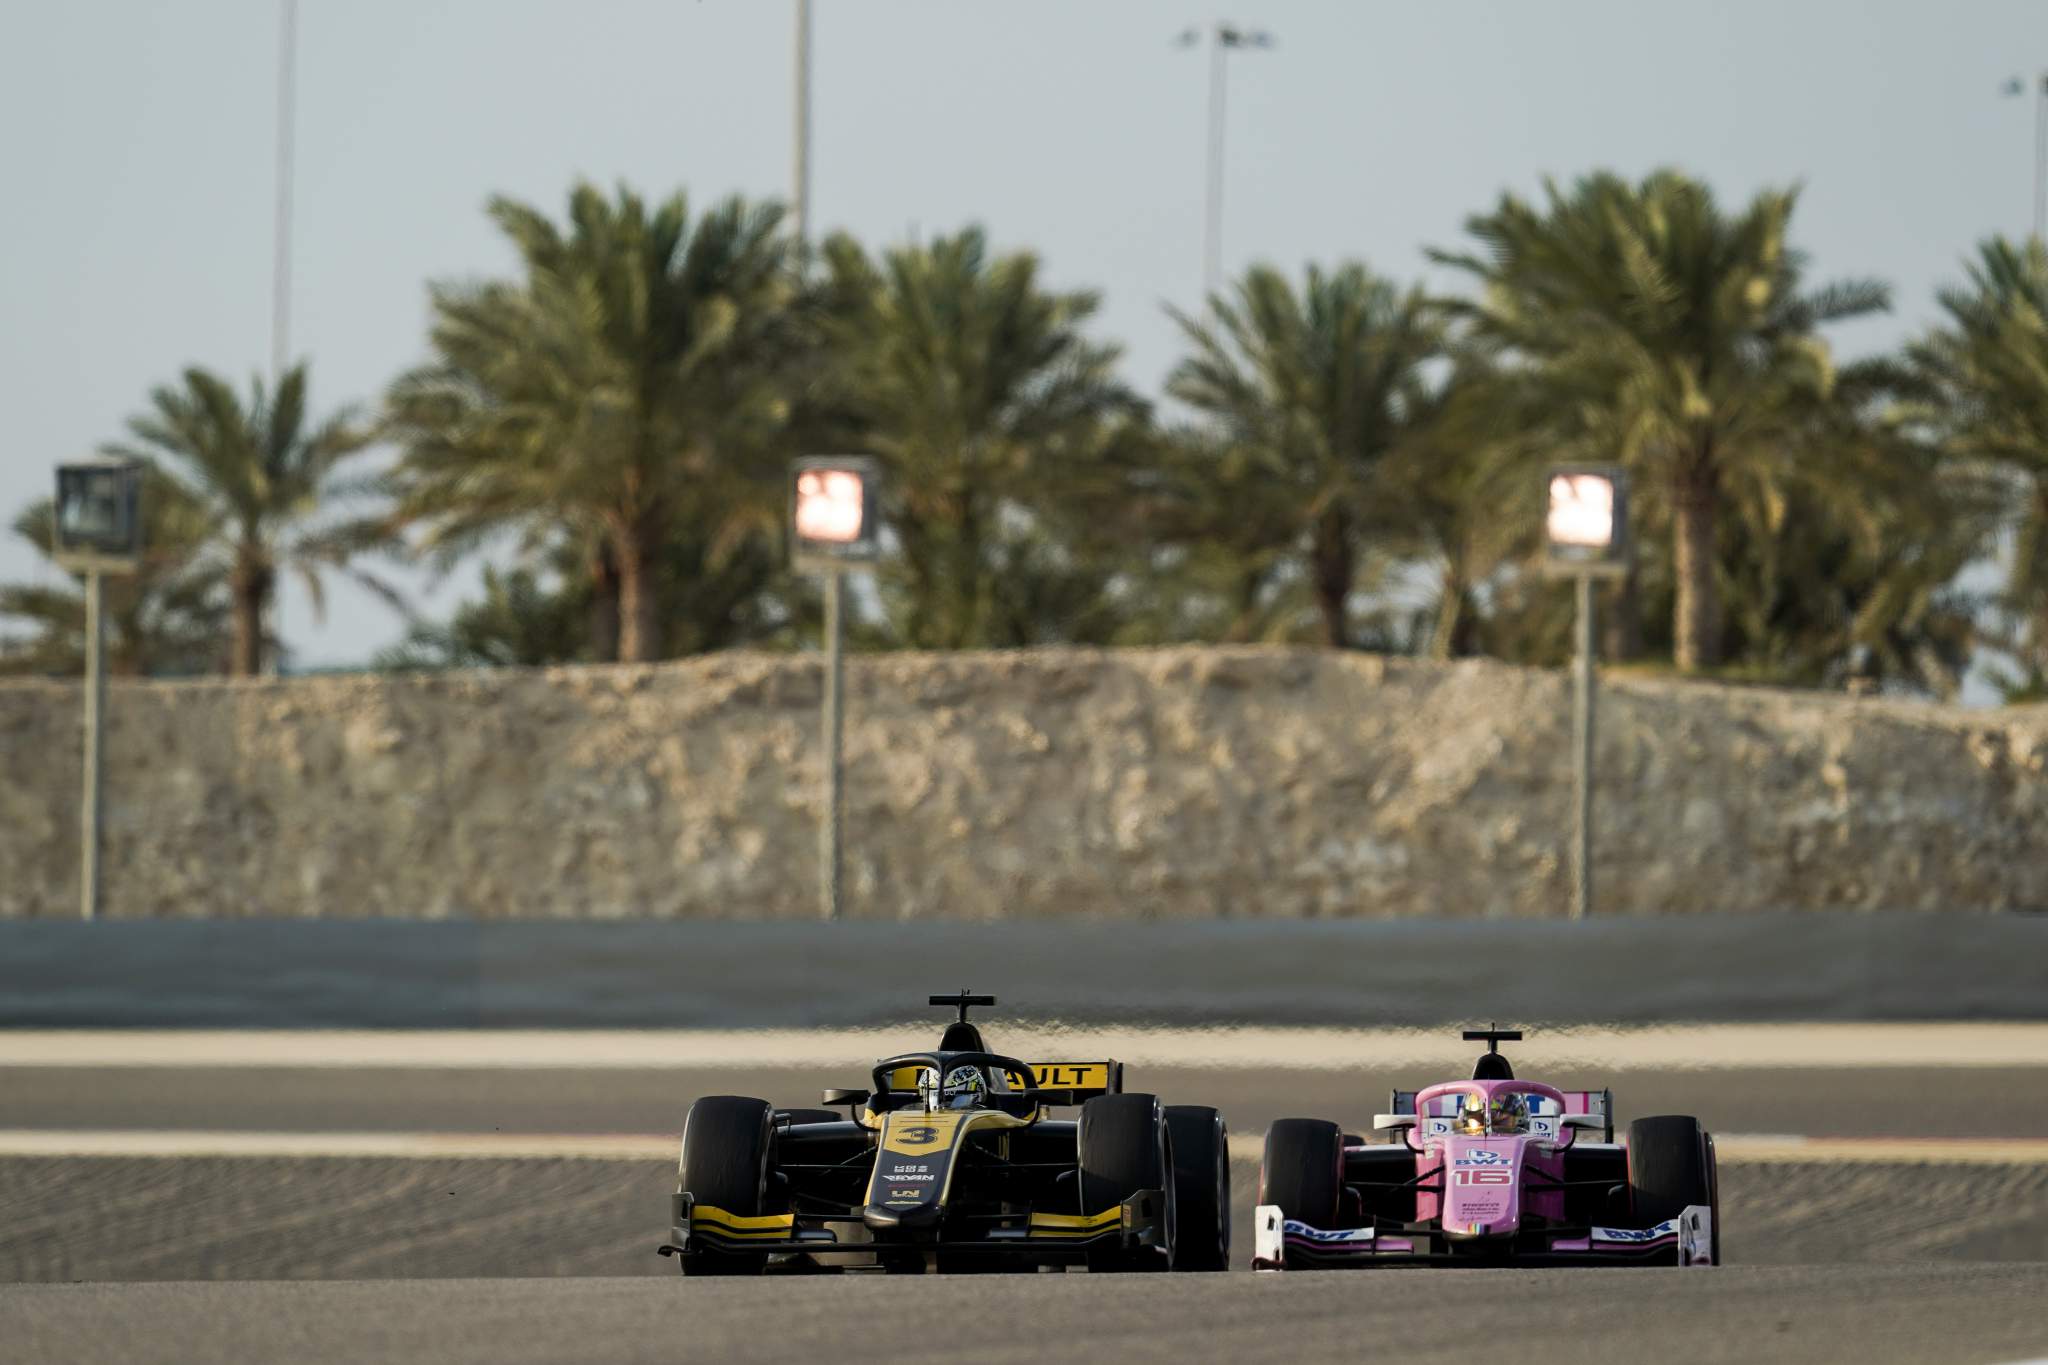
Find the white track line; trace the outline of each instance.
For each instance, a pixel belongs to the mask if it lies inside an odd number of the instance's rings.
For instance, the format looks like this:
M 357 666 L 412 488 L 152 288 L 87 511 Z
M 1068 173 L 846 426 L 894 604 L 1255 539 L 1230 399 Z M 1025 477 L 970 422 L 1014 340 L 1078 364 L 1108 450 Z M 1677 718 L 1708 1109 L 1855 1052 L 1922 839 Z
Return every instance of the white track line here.
M 678 1135 L 323 1132 L 236 1132 L 168 1130 L 0 1130 L 0 1157 L 271 1158 L 275 1159 L 370 1158 L 406 1159 L 572 1159 L 627 1161 L 674 1160 L 678 1152 Z M 1717 1134 L 1717 1154 L 1732 1164 L 1760 1163 L 2048 1165 L 2048 1139 L 1952 1139 L 1820 1138 L 1795 1135 Z M 1263 1133 L 1232 1134 L 1228 1143 L 1234 1160 L 1255 1161 L 1263 1150 Z
M 866 1069 L 877 1057 L 930 1045 L 934 1033 L 924 1025 L 858 1030 L 719 1030 L 228 1031 L 0 1030 L 0 1067 L 254 1067 L 560 1069 Z M 2048 1068 L 2048 1023 L 2010 1023 L 1750 1024 L 1538 1031 L 1509 1050 L 1530 1074 L 1569 1069 L 1862 1069 L 1891 1067 Z M 1474 1047 L 1450 1031 L 1356 1030 L 1329 1028 L 1083 1028 L 992 1023 L 991 1042 L 1003 1051 L 1035 1060 L 1117 1058 L 1136 1066 L 1279 1070 L 1445 1069 L 1448 1075 L 1470 1067 Z

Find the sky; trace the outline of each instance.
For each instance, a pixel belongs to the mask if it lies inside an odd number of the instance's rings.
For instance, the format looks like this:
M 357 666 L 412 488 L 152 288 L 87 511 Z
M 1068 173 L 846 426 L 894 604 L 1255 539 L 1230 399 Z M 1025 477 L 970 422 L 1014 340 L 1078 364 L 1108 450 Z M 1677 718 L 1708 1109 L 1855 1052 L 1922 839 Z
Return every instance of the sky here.
M 1241 1 L 1229 12 L 1189 0 L 814 0 L 813 224 L 884 245 L 982 223 L 998 247 L 1035 249 L 1054 285 L 1102 290 L 1098 334 L 1125 344 L 1128 380 L 1156 396 L 1179 351 L 1167 306 L 1200 298 L 1208 56 L 1173 44 L 1181 30 L 1225 18 L 1271 32 L 1275 46 L 1229 57 L 1224 268 L 1362 259 L 1381 273 L 1453 286 L 1424 251 L 1459 244 L 1464 217 L 1551 177 L 1674 166 L 1707 180 L 1731 204 L 1765 186 L 1803 184 L 1793 235 L 1820 277 L 1876 276 L 1895 286 L 1894 312 L 1835 332 L 1846 355 L 1891 346 L 1934 321 L 1934 294 L 1983 236 L 2030 229 L 2034 111 L 2000 90 L 2007 78 L 2048 67 L 2048 5 L 2035 0 L 1694 0 Z M 310 361 L 315 405 L 372 404 L 390 378 L 424 358 L 427 282 L 507 273 L 512 255 L 482 214 L 489 196 L 504 193 L 558 213 L 578 178 L 711 201 L 733 193 L 787 199 L 792 176 L 793 0 L 300 0 L 291 354 Z M 152 389 L 194 363 L 246 381 L 269 364 L 279 0 L 0 0 L 0 384 L 10 434 L 0 449 L 0 517 L 49 492 L 52 466 L 117 437 Z M 337 585 L 320 623 L 297 585 L 286 586 L 279 621 L 299 667 L 357 663 L 404 632 L 402 620 L 369 595 Z M 442 617 L 474 582 L 474 573 L 404 579 L 422 613 Z M 24 544 L 3 540 L 0 581 L 55 577 Z

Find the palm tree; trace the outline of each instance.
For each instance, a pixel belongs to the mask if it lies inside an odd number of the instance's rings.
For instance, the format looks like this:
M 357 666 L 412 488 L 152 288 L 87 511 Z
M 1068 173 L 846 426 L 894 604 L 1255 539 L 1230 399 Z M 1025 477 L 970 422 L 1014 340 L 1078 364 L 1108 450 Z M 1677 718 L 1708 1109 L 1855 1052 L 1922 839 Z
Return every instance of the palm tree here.
M 1193 351 L 1169 377 L 1168 392 L 1216 424 L 1220 449 L 1250 477 L 1231 480 L 1243 495 L 1260 499 L 1256 513 L 1240 502 L 1214 508 L 1218 524 L 1267 525 L 1305 552 L 1307 571 L 1328 646 L 1351 644 L 1348 607 L 1371 531 L 1384 514 L 1384 502 L 1373 497 L 1381 465 L 1412 435 L 1414 419 L 1425 400 L 1424 365 L 1442 350 L 1442 329 L 1419 289 L 1404 290 L 1355 263 L 1326 272 L 1312 265 L 1299 293 L 1272 267 L 1253 267 L 1228 296 L 1212 296 L 1206 321 L 1174 312 Z
M 143 546 L 136 572 L 107 576 L 102 588 L 108 672 L 120 676 L 187 675 L 218 670 L 228 657 L 230 645 L 228 573 L 222 557 L 212 554 L 213 530 L 203 503 L 158 469 L 145 469 L 142 492 Z M 37 631 L 22 650 L 6 658 L 5 671 L 44 674 L 77 674 L 84 667 L 86 610 L 83 590 L 68 574 L 59 584 L 0 584 L 0 616 L 31 622 Z M 47 498 L 27 507 L 12 524 L 14 535 L 54 564 L 54 512 Z
M 587 641 L 587 584 L 548 585 L 530 568 L 517 568 L 505 573 L 488 566 L 483 570 L 483 599 L 458 605 L 447 624 L 415 624 L 403 641 L 377 655 L 372 666 L 384 671 L 401 671 L 514 666 L 530 667 L 574 661 Z
M 533 552 L 566 539 L 583 548 L 593 585 L 619 602 L 616 656 L 632 663 L 662 657 L 665 604 L 658 579 L 662 548 L 682 523 L 710 538 L 715 562 L 750 540 L 764 541 L 778 516 L 785 452 L 774 444 L 790 420 L 786 373 L 798 358 L 797 286 L 778 206 L 730 199 L 693 221 L 680 193 L 652 207 L 623 187 L 612 200 L 585 183 L 571 192 L 566 228 L 510 199 L 493 199 L 489 213 L 520 253 L 523 279 L 433 286 L 432 361 L 397 380 L 388 397 L 388 428 L 404 449 L 392 479 L 400 520 L 425 529 L 424 550 L 443 566 L 505 532 Z
M 1540 518 L 1542 445 L 1530 437 L 1529 397 L 1513 375 L 1502 373 L 1484 354 L 1453 347 L 1451 368 L 1442 380 L 1419 395 L 1406 415 L 1411 434 L 1386 459 L 1377 491 L 1387 510 L 1392 548 L 1411 566 L 1428 574 L 1432 588 L 1418 633 L 1433 658 L 1449 659 L 1481 652 L 1482 601 L 1504 566 L 1533 550 Z
M 1824 477 L 1824 453 L 1812 445 L 1818 415 L 1830 404 L 1859 402 L 1876 371 L 1835 367 L 1819 328 L 1888 307 L 1887 288 L 1871 280 L 1804 288 L 1805 258 L 1786 241 L 1797 192 L 1767 190 L 1734 216 L 1723 213 L 1709 189 L 1673 171 L 1659 171 L 1637 185 L 1605 172 L 1581 179 L 1567 192 L 1549 183 L 1542 209 L 1505 194 L 1494 211 L 1467 220 L 1477 253 L 1431 253 L 1437 260 L 1469 272 L 1484 287 L 1480 300 L 1460 307 L 1481 342 L 1498 347 L 1542 389 L 1558 451 L 1620 460 L 1636 469 L 1645 511 L 1673 526 L 1676 596 L 1673 631 L 1677 664 L 1687 671 L 1712 667 L 1722 658 L 1723 616 L 1715 573 L 1718 526 L 1736 479 L 1774 483 L 1808 474 Z
M 1070 638 L 1079 622 L 1100 612 L 1111 574 L 1081 552 L 1074 524 L 1093 509 L 1092 538 L 1107 537 L 1119 503 L 1110 494 L 1144 407 L 1115 376 L 1118 349 L 1088 341 L 1083 330 L 1100 303 L 1093 292 L 1052 293 L 1040 285 L 1038 260 L 1028 252 L 991 257 L 983 232 L 973 227 L 927 245 L 890 249 L 874 260 L 851 237 L 836 235 L 825 244 L 820 328 L 826 359 L 823 382 L 812 396 L 820 429 L 880 456 L 887 468 L 892 530 L 901 550 L 881 572 L 882 596 L 899 638 L 918 648 L 952 648 Z
M 1920 385 L 1917 401 L 1905 416 L 1934 434 L 1961 474 L 1981 486 L 1991 484 L 1986 527 L 2012 533 L 2003 607 L 2024 626 L 2009 643 L 2031 656 L 2025 662 L 2036 677 L 2048 666 L 2048 249 L 2037 237 L 2021 245 L 1996 237 L 1981 244 L 1977 258 L 1966 264 L 1966 284 L 1939 292 L 1946 321 L 1908 348 Z
M 227 382 L 200 367 L 185 370 L 181 386 L 160 386 L 151 393 L 149 409 L 128 422 L 131 442 L 105 445 L 106 453 L 157 464 L 178 478 L 202 507 L 216 545 L 226 560 L 235 629 L 230 671 L 239 676 L 256 676 L 264 665 L 268 611 L 281 572 L 298 576 L 319 614 L 324 611 L 323 571 L 339 570 L 391 601 L 397 598 L 380 580 L 351 566 L 351 560 L 389 541 L 379 519 L 335 520 L 321 515 L 357 491 L 336 476 L 343 465 L 369 443 L 369 434 L 346 408 L 317 423 L 309 415 L 307 373 L 303 364 L 286 372 L 274 390 L 256 378 L 246 405 Z

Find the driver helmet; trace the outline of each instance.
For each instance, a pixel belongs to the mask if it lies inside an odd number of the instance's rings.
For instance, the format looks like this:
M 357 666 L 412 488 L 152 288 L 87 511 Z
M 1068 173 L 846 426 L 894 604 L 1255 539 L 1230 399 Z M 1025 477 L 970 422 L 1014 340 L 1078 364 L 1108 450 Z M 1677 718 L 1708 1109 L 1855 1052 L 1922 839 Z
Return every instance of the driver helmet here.
M 941 1107 L 956 1110 L 976 1109 L 984 1106 L 986 1096 L 991 1088 L 982 1067 L 972 1064 L 962 1064 L 951 1069 L 945 1074 Z
M 1495 1094 L 1491 1099 L 1477 1094 L 1466 1094 L 1461 1097 L 1456 1126 L 1458 1133 L 1469 1136 L 1502 1136 L 1524 1133 L 1528 1128 L 1528 1109 L 1526 1100 L 1518 1093 Z

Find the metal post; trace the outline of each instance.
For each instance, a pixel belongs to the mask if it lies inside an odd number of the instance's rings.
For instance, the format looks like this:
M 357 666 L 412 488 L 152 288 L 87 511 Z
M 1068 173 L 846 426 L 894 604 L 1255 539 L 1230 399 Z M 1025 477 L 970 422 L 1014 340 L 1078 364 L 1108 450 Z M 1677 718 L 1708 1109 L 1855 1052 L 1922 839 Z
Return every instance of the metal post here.
M 291 291 L 295 121 L 295 58 L 298 0 L 283 0 L 281 18 L 277 81 L 276 197 L 274 227 L 273 325 L 271 378 L 273 386 L 279 384 L 289 361 L 289 320 Z
M 2038 241 L 2044 239 L 2044 232 L 2048 232 L 2048 71 L 2037 76 L 2033 236 Z
M 1577 603 L 1574 718 L 1575 756 L 1575 825 L 1572 864 L 1573 899 L 1572 918 L 1580 921 L 1591 913 L 1593 894 L 1592 844 L 1593 834 L 1593 772 L 1595 713 L 1595 599 L 1592 575 L 1577 575 Z
M 827 921 L 841 918 L 841 806 L 843 779 L 842 752 L 842 617 L 841 604 L 843 571 L 835 567 L 825 573 L 824 628 L 826 657 L 823 702 L 823 730 L 826 776 L 825 809 L 820 831 L 821 915 Z
M 1217 291 L 1220 278 L 1226 94 L 1226 50 L 1222 32 L 1211 32 L 1212 64 L 1209 98 L 1209 140 L 1204 249 L 1204 297 Z
M 81 810 L 81 917 L 88 921 L 96 919 L 99 901 L 100 828 L 103 763 L 101 739 L 105 705 L 104 632 L 102 601 L 103 575 L 96 569 L 86 573 L 86 669 L 83 725 L 84 733 L 83 795 Z
M 795 228 L 799 247 L 807 247 L 810 239 L 811 200 L 810 183 L 811 93 L 811 41 L 812 23 L 811 0 L 795 0 L 795 86 L 793 187 Z

